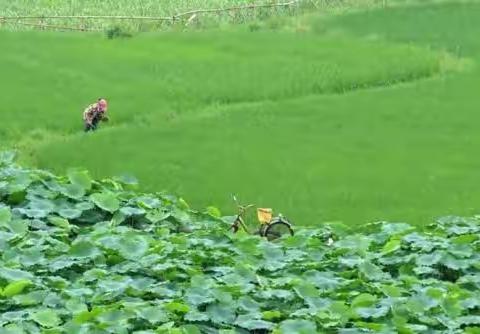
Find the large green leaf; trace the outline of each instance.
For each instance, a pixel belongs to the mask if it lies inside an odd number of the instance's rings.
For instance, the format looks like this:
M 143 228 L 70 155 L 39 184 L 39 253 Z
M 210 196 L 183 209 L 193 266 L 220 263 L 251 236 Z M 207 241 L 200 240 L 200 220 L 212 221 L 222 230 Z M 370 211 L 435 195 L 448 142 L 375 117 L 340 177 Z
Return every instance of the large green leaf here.
M 190 309 L 188 305 L 181 302 L 171 302 L 165 305 L 165 309 L 173 313 L 186 314 Z
M 415 228 L 411 225 L 404 223 L 383 223 L 382 226 L 381 230 L 385 233 L 390 236 L 395 236 L 399 235 L 404 234 L 413 230 L 415 230 Z
M 193 325 L 186 325 L 181 327 L 182 334 L 202 334 L 200 330 L 197 326 Z
M 468 259 L 459 259 L 453 256 L 448 254 L 448 255 L 443 256 L 441 261 L 442 265 L 451 269 L 456 270 L 466 269 L 478 261 L 474 260 Z
M 55 208 L 54 204 L 51 201 L 43 199 L 33 199 L 29 204 L 30 209 L 45 211 L 48 213 L 51 213 Z
M 0 207 L 0 227 L 5 226 L 7 226 L 7 223 L 9 223 L 11 219 L 11 211 L 9 207 Z
M 90 198 L 95 205 L 104 210 L 112 213 L 118 210 L 120 205 L 120 203 L 115 194 L 111 193 L 97 193 L 92 195 L 91 194 Z
M 424 312 L 425 310 L 429 310 L 440 305 L 441 304 L 441 300 L 437 298 L 433 298 L 424 291 L 411 298 L 408 303 L 408 306 L 412 312 Z
M 114 328 L 117 332 L 124 331 L 126 326 L 127 326 L 130 319 L 134 317 L 134 314 L 128 310 L 112 308 L 113 309 L 105 309 L 98 315 L 97 320 L 101 323 L 108 326 L 113 330 Z
M 458 258 L 466 258 L 470 257 L 474 254 L 474 250 L 472 246 L 468 244 L 464 244 L 452 243 L 451 247 L 448 248 L 448 252 Z
M 190 304 L 188 305 L 198 306 L 204 304 L 208 304 L 214 301 L 215 300 L 212 294 L 211 290 L 207 289 L 204 287 L 192 287 L 188 289 L 187 288 L 185 295 L 185 300 Z
M 45 218 L 55 210 L 55 206 L 51 201 L 44 199 L 34 199 L 29 203 L 28 208 L 24 210 L 24 212 L 28 217 L 33 218 Z
M 262 305 L 250 296 L 246 295 L 239 298 L 238 303 L 238 308 L 248 313 L 257 313 L 259 312 Z M 270 320 L 268 319 L 264 318 L 266 319 L 264 320 Z
M 72 257 L 77 258 L 92 258 L 100 254 L 100 252 L 96 246 L 90 242 L 86 241 L 79 241 L 79 242 L 72 244 L 71 249 L 70 247 L 69 253 Z
M 208 214 L 215 218 L 221 218 L 221 213 L 219 209 L 213 206 L 210 206 L 206 208 L 207 215 Z
M 28 221 L 20 220 L 12 220 L 6 224 L 10 232 L 14 233 L 20 236 L 22 236 L 28 232 Z
M 332 272 L 307 271 L 304 275 L 304 279 L 309 282 L 313 284 L 318 288 L 322 290 L 332 290 L 338 287 L 341 283 L 341 279 Z
M 358 266 L 359 271 L 363 274 L 366 280 L 371 281 L 378 281 L 388 277 L 388 275 L 382 271 L 380 267 L 368 261 L 365 261 Z
M 38 311 L 37 311 L 31 315 L 32 320 L 33 320 L 37 323 L 43 327 L 52 328 L 50 327 L 55 327 L 61 324 L 61 320 L 57 313 L 53 310 L 49 309 L 43 309 Z
M 119 210 L 126 216 L 142 215 L 145 214 L 145 210 L 141 208 L 129 207 L 124 207 Z
M 87 312 L 88 310 L 88 308 L 86 304 L 78 299 L 73 299 L 68 300 L 65 304 L 66 309 L 75 315 L 83 312 Z
M 101 308 L 96 307 L 91 310 L 82 311 L 77 314 L 73 317 L 73 321 L 75 324 L 82 325 L 86 324 L 95 319 L 101 314 L 102 310 Z
M 9 298 L 22 293 L 28 286 L 32 285 L 32 281 L 26 279 L 22 279 L 14 282 L 12 282 L 6 286 L 1 294 L 5 297 Z
M 61 193 L 67 197 L 76 200 L 78 200 L 85 196 L 85 190 L 81 185 L 75 184 L 69 184 L 62 186 Z
M 313 284 L 306 282 L 302 282 L 302 283 L 295 287 L 294 289 L 298 296 L 304 299 L 315 297 L 319 297 L 320 293 L 318 289 Z
M 168 315 L 161 307 L 157 306 L 149 306 L 145 307 L 136 309 L 138 316 L 144 319 L 153 324 L 165 323 L 169 320 L 169 316 Z
M 366 236 L 358 234 L 355 235 L 351 235 L 344 238 L 335 243 L 335 246 L 338 248 L 350 250 L 356 252 L 364 253 L 369 247 L 372 241 L 372 239 Z
M 19 305 L 26 306 L 38 305 L 42 303 L 45 299 L 48 293 L 49 292 L 43 291 L 33 291 L 31 292 L 17 295 L 13 297 L 13 301 L 17 304 Z
M 5 334 L 25 334 L 25 332 L 23 326 L 15 324 L 8 324 L 10 325 L 2 326 L 0 333 Z
M 295 320 L 291 319 L 293 320 L 286 320 L 282 322 L 280 326 L 280 330 L 282 334 L 308 334 L 315 333 L 317 332 L 317 328 L 315 322 L 310 321 L 306 320 Z
M 138 180 L 135 176 L 126 174 L 124 174 L 114 178 L 114 180 L 118 182 L 127 186 L 134 187 L 138 185 Z
M 354 310 L 360 317 L 365 318 L 379 318 L 383 317 L 387 315 L 389 311 L 389 308 L 385 306 L 382 306 L 378 307 L 361 307 L 357 308 Z
M 135 259 L 139 260 L 143 256 L 145 255 L 149 248 L 149 244 L 148 240 L 144 237 L 140 235 L 128 234 L 121 238 L 117 248 L 120 253 L 124 258 L 133 260 Z
M 203 313 L 201 312 L 196 309 L 191 309 L 185 314 L 184 319 L 190 322 L 202 322 L 207 321 L 209 320 L 209 316 L 205 313 Z
M 392 253 L 400 249 L 401 245 L 401 240 L 396 238 L 392 238 L 386 243 L 382 249 L 382 251 L 385 255 L 386 254 Z
M 472 315 L 470 316 L 466 316 L 460 317 L 456 319 L 460 324 L 465 325 L 480 325 L 480 316 L 476 315 Z
M 2 278 L 6 280 L 6 281 L 13 282 L 19 280 L 25 279 L 26 280 L 31 280 L 35 277 L 29 272 L 17 269 L 13 269 L 5 267 L 0 266 L 0 278 Z
M 8 184 L 8 186 L 7 193 L 15 197 L 15 195 L 20 195 L 31 185 L 32 181 L 33 181 L 31 176 L 28 172 L 24 171 L 21 171 L 13 177 Z M 20 198 L 22 197 L 21 195 Z
M 374 295 L 366 293 L 362 293 L 356 297 L 352 300 L 351 305 L 353 308 L 366 307 L 370 307 L 374 305 L 377 301 L 378 298 Z
M 75 209 L 82 211 L 86 211 L 94 208 L 94 204 L 90 202 L 86 201 L 82 202 L 79 202 L 75 204 Z
M 230 305 L 220 304 L 211 304 L 206 308 L 206 313 L 211 321 L 217 324 L 233 324 L 235 320 L 235 311 Z
M 234 323 L 240 327 L 247 329 L 251 331 L 260 330 L 268 330 L 272 328 L 274 324 L 270 322 L 262 320 L 252 318 L 248 317 L 249 316 L 241 318 L 240 315 Z
M 262 312 L 262 319 L 267 320 L 274 320 L 279 319 L 282 317 L 282 313 L 280 311 L 276 310 L 272 311 L 266 311 Z
M 436 264 L 440 262 L 443 256 L 443 254 L 439 252 L 435 252 L 431 254 L 426 254 L 420 255 L 417 259 L 417 265 L 422 266 L 431 266 Z
M 74 219 L 78 218 L 82 215 L 82 211 L 77 209 L 70 209 L 66 208 L 58 211 L 58 212 L 63 218 L 70 219 Z
M 68 221 L 68 220 L 62 218 L 56 217 L 49 217 L 49 219 L 48 219 L 50 223 L 58 227 L 63 229 L 70 230 L 71 227 Z
M 159 207 L 161 203 L 161 202 L 158 198 L 151 196 L 143 195 L 145 196 L 141 196 L 136 199 L 138 205 L 143 208 L 146 209 L 154 209 Z
M 16 155 L 17 154 L 13 151 L 3 151 L 1 152 L 0 153 L 0 166 L 7 166 L 12 164 L 15 159 Z
M 89 171 L 74 169 L 70 169 L 67 173 L 69 179 L 72 184 L 77 185 L 81 187 L 86 191 L 90 191 L 92 184 L 92 180 L 88 172 Z
M 157 223 L 165 220 L 171 216 L 171 212 L 170 211 L 160 210 L 153 210 L 148 213 L 147 213 L 146 217 L 149 221 L 153 223 Z

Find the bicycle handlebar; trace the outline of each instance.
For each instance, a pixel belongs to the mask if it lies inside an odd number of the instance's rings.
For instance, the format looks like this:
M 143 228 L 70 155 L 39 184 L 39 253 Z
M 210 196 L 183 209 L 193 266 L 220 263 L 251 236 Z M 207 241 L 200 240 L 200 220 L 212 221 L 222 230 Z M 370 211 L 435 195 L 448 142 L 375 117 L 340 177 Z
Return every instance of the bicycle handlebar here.
M 254 204 L 250 204 L 245 206 L 241 205 L 238 205 L 239 210 L 242 212 L 244 212 L 251 208 L 255 206 Z

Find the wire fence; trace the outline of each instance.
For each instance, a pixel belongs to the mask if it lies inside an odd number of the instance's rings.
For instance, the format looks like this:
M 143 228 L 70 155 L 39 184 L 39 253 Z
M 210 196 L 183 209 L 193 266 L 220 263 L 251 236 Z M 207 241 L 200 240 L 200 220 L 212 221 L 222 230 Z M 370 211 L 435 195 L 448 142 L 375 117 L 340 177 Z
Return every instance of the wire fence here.
M 252 4 L 219 8 L 199 9 L 191 10 L 167 16 L 125 16 L 91 15 L 34 15 L 0 16 L 0 28 L 9 27 L 30 27 L 34 29 L 45 30 L 78 31 L 104 31 L 105 28 L 125 21 L 139 29 L 147 26 L 151 29 L 157 29 L 169 25 L 179 24 L 187 26 L 196 21 L 200 20 L 201 16 L 210 15 L 232 14 L 233 17 L 241 16 L 240 13 L 250 13 L 261 10 L 269 10 L 282 9 L 293 10 L 301 4 L 302 0 L 292 0 L 287 2 L 281 2 L 258 4 Z

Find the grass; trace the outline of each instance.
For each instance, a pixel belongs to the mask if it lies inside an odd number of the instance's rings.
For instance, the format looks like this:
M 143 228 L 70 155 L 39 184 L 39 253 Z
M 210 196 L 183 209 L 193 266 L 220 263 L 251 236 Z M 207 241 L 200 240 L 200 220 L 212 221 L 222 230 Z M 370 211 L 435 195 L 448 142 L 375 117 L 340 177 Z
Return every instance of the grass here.
M 256 33 L 233 32 L 227 35 L 217 33 L 145 35 L 131 40 L 106 41 L 103 37 L 74 34 L 61 35 L 38 33 L 3 33 L 1 38 L 4 51 L 0 56 L 3 76 L 0 82 L 0 87 L 5 93 L 4 104 L 10 106 L 1 110 L 6 126 L 2 127 L 3 138 L 17 141 L 31 129 L 31 122 L 60 133 L 74 133 L 79 131 L 79 115 L 85 105 L 98 95 L 109 96 L 114 111 L 113 126 L 139 124 L 150 124 L 155 127 L 185 114 L 197 113 L 208 106 L 281 99 L 321 93 L 339 93 L 363 87 L 380 86 L 433 75 L 441 70 L 441 61 L 435 53 L 408 46 L 396 46 L 385 43 L 366 43 L 347 38 L 321 38 L 317 36 L 284 34 L 264 32 Z M 382 57 L 382 61 L 369 57 L 373 50 Z M 355 55 L 344 53 L 345 47 L 355 51 Z
M 229 194 L 235 191 L 244 200 L 279 209 L 298 223 L 309 224 L 327 220 L 341 220 L 353 225 L 378 219 L 401 220 L 422 224 L 439 215 L 477 213 L 480 199 L 477 149 L 480 143 L 476 123 L 479 119 L 476 87 L 480 84 L 476 67 L 460 72 L 440 75 L 445 64 L 444 51 L 476 61 L 480 56 L 480 48 L 476 42 L 480 9 L 478 4 L 443 4 L 406 8 L 392 8 L 311 20 L 312 32 L 301 34 L 274 32 L 233 32 L 227 35 L 218 33 L 145 35 L 129 40 L 106 41 L 95 35 L 1 33 L 0 72 L 0 87 L 5 101 L 1 108 L 0 139 L 23 148 L 24 160 L 41 167 L 64 171 L 68 166 L 79 165 L 89 168 L 96 177 L 129 172 L 139 177 L 145 189 L 176 191 L 198 206 L 213 204 L 232 211 Z M 98 95 L 109 96 L 113 122 L 94 135 L 80 134 L 79 114 L 83 105 Z

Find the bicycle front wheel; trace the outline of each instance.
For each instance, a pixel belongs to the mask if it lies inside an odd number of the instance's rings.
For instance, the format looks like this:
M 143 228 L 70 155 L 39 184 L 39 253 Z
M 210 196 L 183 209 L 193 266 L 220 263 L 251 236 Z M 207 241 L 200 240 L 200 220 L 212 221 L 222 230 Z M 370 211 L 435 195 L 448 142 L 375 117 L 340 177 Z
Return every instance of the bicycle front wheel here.
M 231 225 L 229 230 L 233 232 L 233 233 L 237 233 L 239 230 L 241 228 L 248 233 L 248 231 L 244 222 L 243 218 L 239 216 L 238 215 L 235 219 L 234 223 Z
M 288 235 L 293 236 L 294 232 L 291 225 L 287 220 L 283 218 L 279 217 L 275 218 L 268 224 L 264 230 L 263 236 L 267 238 L 269 241 L 272 240 L 279 238 L 285 235 Z

